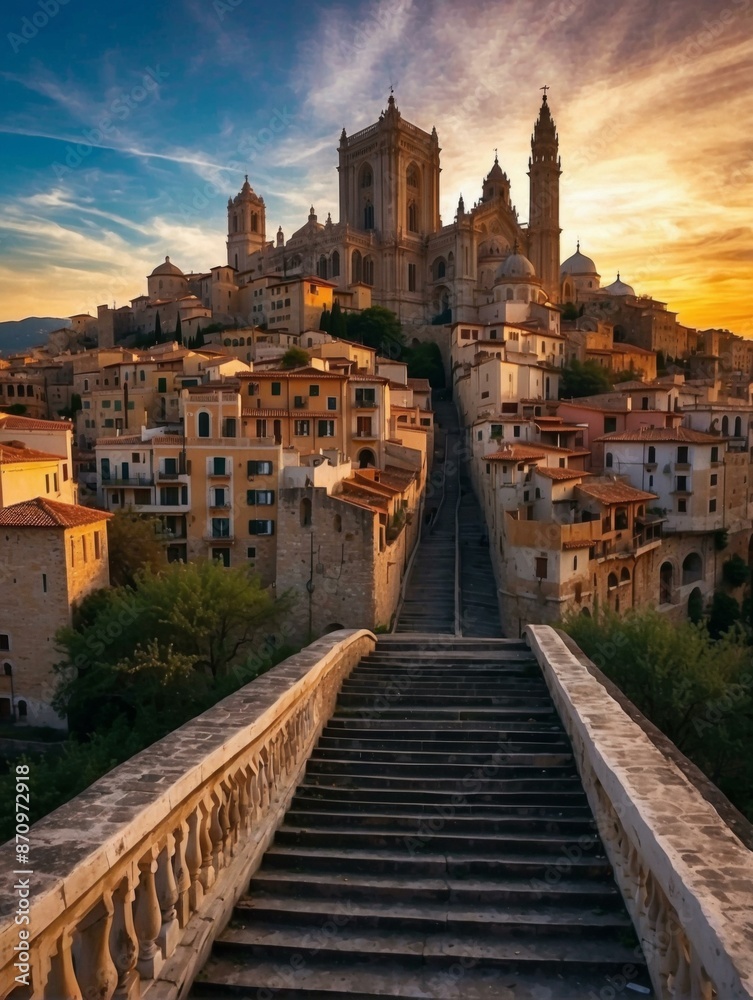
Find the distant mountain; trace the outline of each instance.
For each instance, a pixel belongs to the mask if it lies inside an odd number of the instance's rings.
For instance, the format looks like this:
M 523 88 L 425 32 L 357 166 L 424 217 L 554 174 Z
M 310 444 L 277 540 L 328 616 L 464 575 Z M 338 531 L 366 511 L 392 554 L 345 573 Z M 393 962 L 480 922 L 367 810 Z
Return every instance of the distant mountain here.
M 12 321 L 0 322 L 0 354 L 4 355 L 45 342 L 50 331 L 71 325 L 69 319 L 46 317 L 31 317 L 18 321 Z

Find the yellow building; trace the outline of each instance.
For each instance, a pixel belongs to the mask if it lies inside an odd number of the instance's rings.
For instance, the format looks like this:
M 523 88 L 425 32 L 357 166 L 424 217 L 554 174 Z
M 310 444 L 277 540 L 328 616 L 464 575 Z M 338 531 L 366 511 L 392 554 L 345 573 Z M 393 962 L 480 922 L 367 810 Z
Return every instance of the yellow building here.
M 41 452 L 27 448 L 19 441 L 12 444 L 0 443 L 0 508 L 38 497 L 43 497 L 65 503 L 75 503 L 75 486 L 70 475 L 70 465 L 58 456 Z
M 61 657 L 55 646 L 55 635 L 60 628 L 71 625 L 72 607 L 90 592 L 109 585 L 106 524 L 109 514 L 75 505 L 39 497 L 0 509 L 0 564 L 2 576 L 2 605 L 0 612 L 0 718 L 14 717 L 30 724 L 65 728 L 65 722 L 52 710 L 51 699 L 56 686 L 52 667 Z

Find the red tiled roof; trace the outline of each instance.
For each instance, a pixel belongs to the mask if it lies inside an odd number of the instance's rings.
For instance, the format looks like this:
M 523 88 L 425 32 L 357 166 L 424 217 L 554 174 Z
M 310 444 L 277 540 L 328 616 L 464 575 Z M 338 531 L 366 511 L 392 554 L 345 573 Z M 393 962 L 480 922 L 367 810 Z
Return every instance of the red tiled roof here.
M 424 378 L 414 378 L 408 377 L 407 382 L 409 388 L 421 391 L 430 391 L 431 388 L 429 380 Z
M 35 499 L 19 503 L 0 509 L 0 526 L 26 528 L 71 528 L 104 521 L 112 517 L 111 513 L 73 504 L 66 504 L 39 497 Z
M 571 480 L 588 476 L 592 474 L 582 470 L 545 466 L 537 466 L 536 473 L 554 480 Z
M 48 462 L 52 461 L 57 462 L 61 461 L 61 457 L 27 448 L 14 442 L 15 443 L 4 444 L 0 443 L 0 464 L 14 464 L 26 462 L 43 461 Z
M 6 414 L 0 414 L 0 429 L 7 430 L 29 431 L 36 430 L 72 430 L 72 424 L 69 420 L 51 421 Z
M 545 458 L 544 449 L 523 445 L 513 445 L 508 447 L 504 447 L 496 452 L 484 456 L 485 460 L 518 461 L 532 459 L 539 460 Z
M 721 441 L 727 441 L 728 437 L 713 435 L 683 427 L 668 428 L 664 427 L 642 427 L 637 430 L 616 432 L 601 436 L 595 441 L 606 442 L 622 441 L 627 442 L 659 442 L 705 444 L 717 444 Z
M 325 371 L 308 366 L 295 369 L 270 369 L 262 371 L 244 372 L 237 373 L 237 377 L 242 380 L 246 379 L 255 381 L 261 378 L 276 380 L 281 380 L 287 378 L 305 378 L 309 380 L 313 378 L 320 379 L 347 380 L 348 376 L 330 371 Z
M 319 411 L 304 407 L 299 408 L 291 407 L 290 409 L 278 408 L 251 408 L 242 410 L 242 417 L 248 418 L 257 417 L 295 417 L 295 419 L 305 419 L 309 417 L 320 418 L 328 417 L 329 419 L 333 419 L 342 414 L 338 411 L 333 411 L 329 410 Z
M 600 483 L 591 482 L 576 486 L 576 491 L 583 493 L 603 503 L 608 504 L 652 500 L 657 498 L 657 494 L 640 490 L 622 482 Z

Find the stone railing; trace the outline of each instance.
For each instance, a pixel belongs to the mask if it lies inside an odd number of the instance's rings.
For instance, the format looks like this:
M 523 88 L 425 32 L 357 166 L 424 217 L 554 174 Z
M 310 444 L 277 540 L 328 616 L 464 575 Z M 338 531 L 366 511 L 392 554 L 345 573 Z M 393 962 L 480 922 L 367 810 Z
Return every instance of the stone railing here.
M 324 724 L 332 714 L 343 679 L 377 643 L 370 631 L 338 631 L 319 640 L 98 780 L 80 795 L 29 829 L 29 873 L 18 875 L 13 841 L 0 854 L 0 996 L 5 1000 L 172 1000 L 185 994 L 275 833 Z
M 672 760 L 661 752 L 550 626 L 527 626 L 526 637 L 542 669 L 548 687 L 573 747 L 575 760 L 616 879 L 637 932 L 657 997 L 661 1000 L 747 1000 L 753 997 L 753 853 L 747 849 Z

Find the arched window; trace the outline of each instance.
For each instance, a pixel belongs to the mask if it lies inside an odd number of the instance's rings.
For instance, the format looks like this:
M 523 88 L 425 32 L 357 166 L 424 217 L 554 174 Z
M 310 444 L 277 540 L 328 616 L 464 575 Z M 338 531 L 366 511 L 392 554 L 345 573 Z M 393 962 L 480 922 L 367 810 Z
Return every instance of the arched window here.
M 198 414 L 197 422 L 198 426 L 198 436 L 207 438 L 210 437 L 210 413 L 203 411 Z
M 664 562 L 660 569 L 660 604 L 668 604 L 672 603 L 673 580 L 673 565 L 669 562 Z
M 236 212 L 233 216 L 233 232 L 236 233 L 238 232 L 238 216 Z
M 255 233 L 258 232 L 258 213 L 252 213 L 251 218 L 251 231 Z
M 683 586 L 697 581 L 703 579 L 703 561 L 699 554 L 694 552 L 687 555 L 682 564 L 682 582 Z
M 611 452 L 607 452 L 605 456 L 605 464 L 606 468 L 613 468 L 613 455 Z
M 741 417 L 737 416 L 735 419 L 734 432 L 734 437 L 742 437 L 742 424 Z
M 512 288 L 511 287 L 507 287 L 506 292 L 506 300 L 508 301 L 512 301 L 514 297 L 514 293 Z
M 374 230 L 374 205 L 369 201 L 367 201 L 364 207 L 364 229 L 369 230 Z
M 351 278 L 352 282 L 361 282 L 363 277 L 362 272 L 362 257 L 360 251 L 354 250 L 352 255 Z
M 330 264 L 331 262 L 331 275 L 334 279 L 334 277 L 339 277 L 340 273 L 340 257 L 339 253 L 336 249 L 332 254 Z
M 12 665 L 8 662 L 3 663 L 3 672 L 5 676 L 11 676 L 13 672 L 12 669 Z
M 656 450 L 654 446 L 649 446 L 648 451 L 648 464 L 656 464 Z
M 374 259 L 371 257 L 366 257 L 363 262 L 363 280 L 365 284 L 372 286 L 374 285 Z
M 373 176 L 371 168 L 368 164 L 364 164 L 361 169 L 360 182 L 360 188 L 368 188 L 372 187 L 373 181 Z
M 608 590 L 614 590 L 618 585 L 618 579 L 615 573 L 610 573 L 608 577 Z
M 319 258 L 317 272 L 319 277 L 320 277 L 326 280 L 328 276 L 327 272 L 328 268 L 328 264 L 326 256 L 322 255 Z
M 239 346 L 245 346 L 245 339 L 244 337 L 240 337 L 239 340 Z
M 630 582 L 630 574 L 629 570 L 625 567 L 623 567 L 620 574 L 620 582 Z
M 376 466 L 376 459 L 373 451 L 369 449 L 365 449 L 360 452 L 358 458 L 360 469 Z
M 408 231 L 416 233 L 419 231 L 418 218 L 418 209 L 415 201 L 411 200 L 408 205 L 407 220 L 407 225 Z
M 723 416 L 721 428 L 722 430 L 722 435 L 727 436 L 729 432 L 729 420 L 727 416 Z
M 300 523 L 301 527 L 311 526 L 312 522 L 312 506 L 310 498 L 304 497 L 300 503 Z
M 406 178 L 408 188 L 418 188 L 418 170 L 414 163 L 408 167 Z
M 443 258 L 439 260 L 437 267 L 437 278 L 440 279 L 444 278 L 446 275 L 446 264 Z

